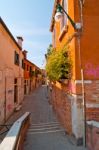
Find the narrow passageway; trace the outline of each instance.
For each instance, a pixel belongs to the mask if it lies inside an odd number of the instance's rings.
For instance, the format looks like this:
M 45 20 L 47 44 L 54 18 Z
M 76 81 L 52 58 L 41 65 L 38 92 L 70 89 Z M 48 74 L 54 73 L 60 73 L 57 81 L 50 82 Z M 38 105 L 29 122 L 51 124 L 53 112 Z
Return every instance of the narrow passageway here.
M 31 124 L 29 128 L 25 139 L 24 146 L 24 150 L 84 150 L 84 148 L 80 147 L 76 147 L 67 137 L 64 130 L 56 118 L 56 117 L 52 109 L 52 107 L 53 106 L 49 105 L 48 100 L 47 87 L 45 86 L 43 86 L 39 88 L 33 93 L 29 96 L 26 97 L 23 110 L 30 111 L 31 113 Z
M 60 124 L 56 117 L 55 113 L 53 112 L 52 107 L 49 103 L 48 101 L 49 101 L 47 90 L 47 87 L 44 85 L 37 89 L 32 93 L 29 95 L 25 96 L 22 106 L 21 110 L 17 112 L 16 111 L 8 121 L 8 124 L 12 124 L 20 117 L 26 112 L 30 112 L 31 114 L 31 123 L 26 135 L 23 147 L 23 150 L 85 150 L 85 148 L 81 147 L 77 147 L 71 139 L 65 134 L 65 130 L 64 129 Z

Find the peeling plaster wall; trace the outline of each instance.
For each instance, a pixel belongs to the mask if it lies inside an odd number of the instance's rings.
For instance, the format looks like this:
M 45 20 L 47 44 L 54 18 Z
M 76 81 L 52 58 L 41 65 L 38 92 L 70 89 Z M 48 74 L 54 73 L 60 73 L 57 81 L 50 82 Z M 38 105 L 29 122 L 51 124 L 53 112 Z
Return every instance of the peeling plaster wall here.
M 72 97 L 72 107 L 71 105 L 72 111 L 72 132 L 75 136 L 77 139 L 82 138 L 83 134 L 83 109 L 81 101 L 83 100 L 79 99 L 79 97 L 77 99 L 77 96 L 73 96 L 75 97 Z M 77 101 L 79 100 L 80 102 Z
M 12 39 L 8 33 L 5 29 L 3 25 L 0 22 L 0 123 L 4 122 L 12 113 L 14 110 L 15 105 L 14 100 L 14 79 L 17 78 L 18 82 L 18 105 L 21 101 L 22 102 L 24 95 L 24 85 L 23 87 L 22 82 L 24 75 L 23 73 L 24 71 L 21 65 L 22 64 L 16 65 L 15 65 L 14 61 L 15 55 L 15 51 L 19 54 L 20 60 L 21 62 L 24 57 L 21 50 L 19 48 Z

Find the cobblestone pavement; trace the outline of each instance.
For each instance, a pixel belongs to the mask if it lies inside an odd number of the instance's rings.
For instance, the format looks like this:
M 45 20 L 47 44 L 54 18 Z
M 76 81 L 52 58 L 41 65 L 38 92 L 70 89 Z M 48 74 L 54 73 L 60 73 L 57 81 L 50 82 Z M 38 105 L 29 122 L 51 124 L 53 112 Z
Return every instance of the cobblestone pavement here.
M 86 149 L 82 147 L 78 147 L 72 142 L 71 142 L 70 138 L 68 138 L 67 134 L 66 136 L 64 130 L 59 123 L 53 111 L 52 112 L 52 107 L 49 105 L 48 100 L 47 90 L 46 86 L 42 86 L 34 91 L 33 93 L 27 96 L 25 96 L 25 98 L 23 102 L 22 109 L 18 112 L 14 113 L 14 115 L 9 119 L 8 123 L 12 123 L 27 111 L 31 112 L 31 125 L 29 129 L 25 138 L 24 146 L 24 150 L 84 150 Z

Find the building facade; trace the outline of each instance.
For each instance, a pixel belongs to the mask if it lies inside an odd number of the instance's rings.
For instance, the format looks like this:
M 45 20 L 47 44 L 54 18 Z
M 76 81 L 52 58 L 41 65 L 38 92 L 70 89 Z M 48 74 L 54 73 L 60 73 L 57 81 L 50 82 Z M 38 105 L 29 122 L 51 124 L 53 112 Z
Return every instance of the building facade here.
M 12 113 L 17 105 L 21 103 L 23 99 L 24 95 L 24 75 L 23 64 L 24 56 L 22 52 L 22 48 L 20 44 L 22 44 L 22 40 L 24 40 L 20 37 L 18 37 L 18 42 L 16 41 L 11 33 L 1 18 L 0 19 L 0 123 L 3 122 L 5 122 Z M 18 43 L 19 42 L 21 43 Z
M 41 69 L 34 64 L 30 61 L 27 59 L 27 51 L 24 50 L 23 52 L 24 56 L 24 94 L 30 94 L 28 93 L 33 92 L 33 90 L 41 85 L 42 81 L 42 74 Z
M 99 3 L 98 1 L 91 0 L 89 3 L 89 1 L 79 0 L 55 0 L 52 17 L 51 23 L 50 30 L 52 33 L 52 40 L 53 46 L 56 50 L 60 50 L 65 44 L 69 46 L 70 52 L 70 56 L 72 60 L 72 75 L 71 80 L 69 80 L 67 84 L 61 84 L 57 82 L 53 85 L 52 96 L 52 103 L 59 116 L 60 119 L 69 134 L 73 134 L 76 138 L 78 144 L 82 143 L 82 138 L 84 142 L 86 132 L 85 128 L 85 124 L 87 120 L 94 120 L 99 121 L 99 75 L 98 71 L 99 65 L 98 59 L 99 61 L 99 52 L 98 54 L 99 44 L 98 40 L 99 34 L 99 19 L 98 21 L 99 15 L 99 11 L 98 7 Z M 61 4 L 61 5 L 69 15 L 75 23 L 79 23 L 83 27 L 79 30 L 75 29 L 74 28 L 65 13 L 64 12 L 63 16 L 59 22 L 56 22 L 54 19 L 57 8 L 57 4 Z

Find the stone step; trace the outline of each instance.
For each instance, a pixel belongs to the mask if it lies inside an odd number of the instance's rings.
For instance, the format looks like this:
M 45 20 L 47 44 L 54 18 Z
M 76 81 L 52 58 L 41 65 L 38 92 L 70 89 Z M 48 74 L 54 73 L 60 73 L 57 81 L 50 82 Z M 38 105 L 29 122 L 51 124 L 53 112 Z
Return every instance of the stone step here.
M 46 131 L 43 130 L 39 131 L 35 131 L 27 132 L 27 135 L 39 134 L 43 134 L 47 133 L 45 134 L 49 133 L 53 133 L 60 132 L 64 133 L 65 132 L 64 129 L 56 129 L 52 130 L 44 130 Z
M 55 130 L 62 129 L 59 125 L 58 127 L 56 126 L 52 127 L 47 127 L 39 128 L 41 127 L 37 128 L 29 128 L 28 131 L 29 132 L 33 131 L 31 132 L 35 131 L 33 132 L 38 131 L 43 131 L 48 130 L 46 131 L 51 130 Z
M 59 124 L 52 124 L 54 125 L 50 124 L 48 125 L 31 125 L 30 128 L 31 129 L 35 128 L 33 129 L 38 128 L 42 128 L 55 127 L 59 127 L 61 125 Z
M 47 122 L 43 123 L 32 124 L 30 124 L 35 126 L 38 125 L 50 125 L 57 124 L 61 124 L 58 122 Z
M 59 122 L 48 122 L 44 123 L 32 124 L 31 125 L 28 130 L 27 134 L 32 134 L 30 135 L 35 134 L 42 134 L 40 133 L 44 134 L 42 133 L 48 133 L 61 132 L 65 132 L 63 128 L 61 126 Z
M 62 126 L 58 125 L 51 126 L 53 125 L 51 125 L 47 126 L 30 126 L 29 129 L 37 129 L 50 128 L 58 128 Z

